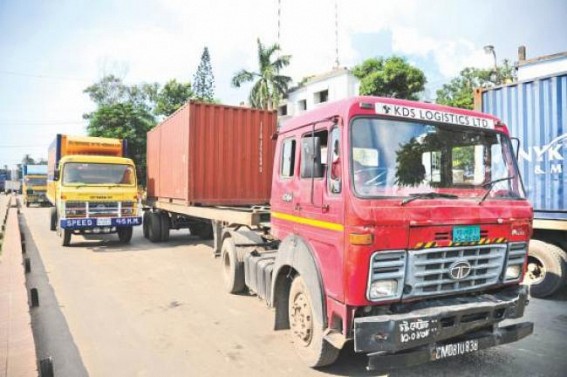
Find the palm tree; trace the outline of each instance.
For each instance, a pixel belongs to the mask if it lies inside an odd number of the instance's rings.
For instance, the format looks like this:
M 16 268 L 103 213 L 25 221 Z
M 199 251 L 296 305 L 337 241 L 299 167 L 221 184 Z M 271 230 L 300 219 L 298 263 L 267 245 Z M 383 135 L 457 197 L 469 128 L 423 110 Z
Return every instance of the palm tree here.
M 286 92 L 291 81 L 290 77 L 278 74 L 280 70 L 289 64 L 291 56 L 287 55 L 279 56 L 273 60 L 273 54 L 280 50 L 280 46 L 277 43 L 270 46 L 264 46 L 259 39 L 257 39 L 259 68 L 259 72 L 251 72 L 243 69 L 235 74 L 232 80 L 232 85 L 238 88 L 244 83 L 257 79 L 252 88 L 249 97 L 249 102 L 252 107 L 272 110 L 278 105 L 279 101 Z

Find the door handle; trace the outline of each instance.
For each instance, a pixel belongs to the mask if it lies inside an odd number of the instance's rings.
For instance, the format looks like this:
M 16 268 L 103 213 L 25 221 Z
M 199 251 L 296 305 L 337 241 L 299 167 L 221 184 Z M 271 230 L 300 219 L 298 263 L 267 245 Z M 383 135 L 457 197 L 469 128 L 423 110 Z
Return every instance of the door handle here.
M 302 207 L 301 207 L 300 203 L 296 203 L 295 205 L 295 209 L 296 211 L 300 211 Z

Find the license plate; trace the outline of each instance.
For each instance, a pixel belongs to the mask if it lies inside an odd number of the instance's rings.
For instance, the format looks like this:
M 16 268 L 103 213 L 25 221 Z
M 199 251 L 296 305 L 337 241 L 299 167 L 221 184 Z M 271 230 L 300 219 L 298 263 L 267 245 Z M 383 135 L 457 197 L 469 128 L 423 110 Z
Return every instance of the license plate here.
M 111 219 L 107 218 L 100 218 L 102 219 L 97 219 L 97 226 L 110 226 L 112 222 Z
M 464 354 L 478 351 L 479 347 L 477 339 L 473 339 L 456 343 L 442 345 L 436 346 L 432 354 L 432 360 L 438 360 L 451 357 L 462 355 Z
M 455 226 L 453 229 L 453 242 L 478 242 L 480 239 L 480 226 Z

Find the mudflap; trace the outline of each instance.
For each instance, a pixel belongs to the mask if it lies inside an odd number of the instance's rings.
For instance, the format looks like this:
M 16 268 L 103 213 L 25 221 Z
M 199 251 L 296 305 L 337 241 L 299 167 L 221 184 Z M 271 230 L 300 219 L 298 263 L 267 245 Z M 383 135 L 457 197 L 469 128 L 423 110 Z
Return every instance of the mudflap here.
M 529 322 L 525 322 L 504 327 L 495 327 L 493 331 L 481 331 L 474 333 L 470 333 L 463 337 L 442 342 L 435 343 L 393 354 L 389 354 L 382 352 L 372 353 L 368 354 L 369 359 L 367 369 L 374 370 L 384 371 L 402 367 L 407 367 L 414 366 L 433 361 L 458 356 L 499 345 L 515 342 L 533 333 L 533 323 Z

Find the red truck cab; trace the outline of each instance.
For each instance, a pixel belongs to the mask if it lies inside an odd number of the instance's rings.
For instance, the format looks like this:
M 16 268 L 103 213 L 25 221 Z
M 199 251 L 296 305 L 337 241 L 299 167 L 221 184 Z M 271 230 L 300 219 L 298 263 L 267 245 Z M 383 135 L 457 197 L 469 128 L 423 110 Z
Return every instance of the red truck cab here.
M 353 339 L 355 350 L 370 355 L 369 368 L 416 364 L 462 354 L 520 339 L 532 333 L 533 323 L 524 323 L 499 327 L 501 320 L 520 318 L 527 303 L 527 289 L 521 285 L 532 224 L 532 208 L 526 199 L 507 129 L 497 118 L 476 112 L 430 104 L 389 98 L 357 97 L 322 106 L 293 118 L 282 126 L 278 133 L 272 185 L 271 212 L 271 234 L 279 243 L 271 276 L 271 292 L 266 293 L 268 302 L 276 308 L 276 328 L 290 328 L 295 346 L 302 358 L 311 366 L 332 364 L 346 340 Z

